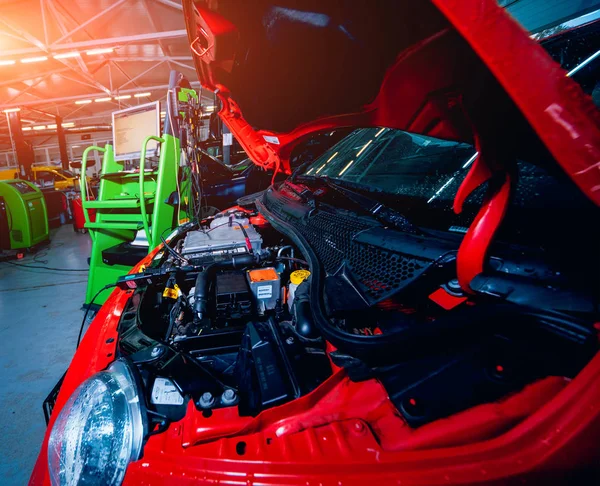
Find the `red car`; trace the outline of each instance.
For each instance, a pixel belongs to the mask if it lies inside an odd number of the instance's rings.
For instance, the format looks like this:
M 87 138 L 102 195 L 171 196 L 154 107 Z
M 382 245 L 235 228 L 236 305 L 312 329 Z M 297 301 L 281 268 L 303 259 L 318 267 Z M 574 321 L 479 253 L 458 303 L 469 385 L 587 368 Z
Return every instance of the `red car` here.
M 221 117 L 257 165 L 288 174 L 294 150 L 315 134 L 350 127 L 349 134 L 315 160 L 300 166 L 288 179 L 210 219 L 182 227 L 121 280 L 88 329 L 64 379 L 30 484 L 429 484 L 589 484 L 599 482 L 600 403 L 598 206 L 600 202 L 600 117 L 590 98 L 493 0 L 456 0 L 355 2 L 183 1 L 184 13 L 197 71 L 204 86 L 219 93 Z

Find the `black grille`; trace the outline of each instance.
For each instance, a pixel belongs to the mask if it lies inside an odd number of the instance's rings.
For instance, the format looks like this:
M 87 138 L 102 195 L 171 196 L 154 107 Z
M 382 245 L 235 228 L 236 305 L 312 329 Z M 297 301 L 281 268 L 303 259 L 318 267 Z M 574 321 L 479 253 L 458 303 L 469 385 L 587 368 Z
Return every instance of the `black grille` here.
M 426 268 L 427 262 L 397 253 L 388 251 L 373 247 L 354 243 L 348 255 L 348 261 L 351 272 L 366 294 L 376 301 L 383 299 L 397 291 L 416 277 Z
M 363 296 L 372 304 L 382 300 L 395 293 L 422 273 L 430 262 L 399 253 L 355 242 L 354 237 L 361 232 L 380 225 L 377 221 L 338 211 L 334 213 L 322 209 L 309 217 L 300 219 L 292 218 L 281 211 L 286 202 L 275 198 L 269 198 L 269 209 L 287 220 L 309 243 L 328 275 L 337 275 L 346 264 L 350 275 Z
M 293 224 L 311 245 L 328 274 L 336 274 L 346 257 L 355 250 L 356 244 L 351 240 L 357 233 L 376 225 L 366 223 L 363 219 L 320 211 L 305 222 Z

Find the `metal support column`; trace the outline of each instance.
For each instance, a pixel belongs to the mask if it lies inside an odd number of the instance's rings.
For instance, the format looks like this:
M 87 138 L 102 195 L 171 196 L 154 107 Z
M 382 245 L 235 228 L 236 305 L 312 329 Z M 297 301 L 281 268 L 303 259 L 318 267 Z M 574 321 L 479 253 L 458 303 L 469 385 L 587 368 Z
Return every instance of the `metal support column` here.
M 31 181 L 31 168 L 35 158 L 31 145 L 26 142 L 23 136 L 20 116 L 19 112 L 9 112 L 7 116 L 10 134 L 19 167 L 19 172 L 22 177 Z
M 69 159 L 68 155 L 67 148 L 66 138 L 64 130 L 62 126 L 62 118 L 56 115 L 55 119 L 57 134 L 58 143 L 62 168 L 65 170 L 70 170 L 69 163 Z

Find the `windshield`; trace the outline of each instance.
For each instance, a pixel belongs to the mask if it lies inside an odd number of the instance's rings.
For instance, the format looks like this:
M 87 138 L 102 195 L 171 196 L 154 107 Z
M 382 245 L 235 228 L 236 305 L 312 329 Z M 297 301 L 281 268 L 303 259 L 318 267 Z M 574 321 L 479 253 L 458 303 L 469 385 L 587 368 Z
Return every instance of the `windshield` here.
M 455 195 L 476 157 L 475 149 L 468 144 L 452 142 L 385 128 L 366 128 L 355 130 L 340 142 L 327 151 L 297 175 L 298 180 L 307 182 L 324 178 L 357 191 L 366 193 L 401 213 L 422 228 L 459 233 L 465 233 L 479 210 L 486 192 L 485 183 L 468 198 L 460 215 L 455 214 L 452 207 Z M 593 221 L 597 222 L 598 210 L 558 168 L 552 173 L 554 161 L 548 160 L 543 166 L 521 161 L 517 165 L 517 178 L 508 212 L 498 234 L 498 239 L 512 243 L 536 246 L 544 250 L 556 249 L 559 253 L 576 242 L 582 251 L 587 239 L 593 242 Z

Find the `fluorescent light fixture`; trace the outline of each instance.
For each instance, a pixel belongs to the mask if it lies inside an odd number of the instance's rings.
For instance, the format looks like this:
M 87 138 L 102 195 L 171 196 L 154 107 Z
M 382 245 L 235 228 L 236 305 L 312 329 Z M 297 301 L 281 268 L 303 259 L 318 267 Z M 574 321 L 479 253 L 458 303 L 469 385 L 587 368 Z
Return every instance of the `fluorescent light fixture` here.
M 327 161 L 326 163 L 328 163 L 335 158 L 338 154 L 338 152 L 335 152 Z
M 6 113 L 19 112 L 21 109 L 17 107 L 18 108 L 11 108 L 3 110 L 4 113 Z
M 86 100 L 79 100 L 75 101 L 75 104 L 79 105 L 92 103 L 92 100 L 90 99 Z
M 114 48 L 101 48 L 97 49 L 94 49 L 86 51 L 86 54 L 89 55 L 97 55 L 101 54 L 112 53 L 114 50 Z
M 138 93 L 134 94 L 134 97 L 138 98 L 142 97 L 146 97 L 151 96 L 151 93 L 149 92 L 145 92 L 141 93 Z
M 53 58 L 56 59 L 64 59 L 77 57 L 81 55 L 79 52 L 75 51 L 73 52 L 66 52 L 53 55 Z
M 436 192 L 427 202 L 428 203 L 429 203 L 433 200 L 453 181 L 454 181 L 455 177 L 453 176 L 448 179 L 448 180 L 443 186 L 439 188 Z
M 467 160 L 467 161 L 462 167 L 463 169 L 468 167 L 476 158 L 478 156 L 479 152 L 475 152 L 473 156 Z
M 33 130 L 45 130 L 46 128 L 46 126 L 44 125 L 38 125 L 33 127 Z
M 385 129 L 386 131 L 386 128 L 382 128 L 376 133 L 375 138 L 377 138 Z
M 14 65 L 17 62 L 14 60 L 0 60 L 0 66 Z
M 32 129 L 32 127 L 22 127 L 22 131 L 31 131 Z
M 66 122 L 68 123 L 63 123 L 60 125 L 64 128 L 74 127 L 75 125 L 75 123 L 71 122 Z
M 354 160 L 351 160 L 342 170 L 338 175 L 340 176 L 344 174 L 350 167 L 354 162 Z
M 25 58 L 20 60 L 21 63 L 31 63 L 40 62 L 48 60 L 48 57 L 44 56 L 39 56 L 37 57 Z
M 358 158 L 367 147 L 372 143 L 373 139 L 370 140 L 364 145 L 359 152 L 358 152 L 356 157 Z
M 160 114 L 161 117 L 165 117 L 166 116 L 166 112 L 165 111 L 161 111 Z
M 72 145 L 71 148 L 78 148 L 81 146 L 77 145 Z
M 316 174 L 320 173 L 322 169 L 326 166 L 326 163 L 324 163 L 321 167 L 317 169 Z
M 216 110 L 215 109 L 215 106 L 207 106 L 203 108 L 203 111 L 207 112 L 212 111 Z
M 56 129 L 57 127 L 57 125 L 55 124 L 49 124 L 51 125 L 47 125 L 47 129 Z
M 106 102 L 111 101 L 112 98 L 110 97 L 102 97 L 104 98 L 100 98 L 94 99 L 94 102 Z
M 600 50 L 599 50 L 586 59 L 566 74 L 567 77 L 570 77 L 587 65 L 599 56 L 600 56 Z
M 120 96 L 115 96 L 114 99 L 117 100 L 126 99 L 130 99 L 131 97 L 131 95 L 118 95 Z

